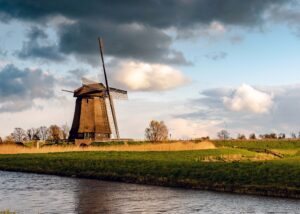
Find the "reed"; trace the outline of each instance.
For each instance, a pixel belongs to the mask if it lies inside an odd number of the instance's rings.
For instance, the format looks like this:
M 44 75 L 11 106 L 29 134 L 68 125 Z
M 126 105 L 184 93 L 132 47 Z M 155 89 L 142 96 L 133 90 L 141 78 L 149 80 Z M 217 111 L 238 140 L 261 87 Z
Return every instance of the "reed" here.
M 30 147 L 18 146 L 14 144 L 5 144 L 0 146 L 0 154 L 12 154 L 35 153 L 42 153 L 65 152 L 69 152 L 92 151 L 149 151 L 177 151 L 196 150 L 211 149 L 215 149 L 214 144 L 208 141 L 204 141 L 199 143 L 191 142 L 186 142 L 164 143 L 160 143 L 156 144 L 150 143 L 139 145 L 127 145 L 129 144 L 122 145 L 100 146 L 96 146 L 80 147 L 72 145 L 68 146 L 45 146 L 40 148 Z

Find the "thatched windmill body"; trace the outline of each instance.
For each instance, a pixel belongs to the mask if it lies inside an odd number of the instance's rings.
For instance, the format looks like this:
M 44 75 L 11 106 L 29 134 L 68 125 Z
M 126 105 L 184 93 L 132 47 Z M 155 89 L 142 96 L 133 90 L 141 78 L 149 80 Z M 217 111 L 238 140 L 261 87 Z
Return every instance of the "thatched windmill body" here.
M 102 49 L 102 44 L 99 38 L 99 44 L 102 63 L 105 81 L 105 86 L 103 83 L 99 83 L 88 80 L 83 77 L 82 86 L 74 91 L 67 91 L 74 93 L 74 97 L 76 97 L 76 103 L 73 121 L 69 137 L 70 140 L 75 140 L 75 144 L 79 145 L 84 144 L 88 144 L 94 141 L 100 140 L 99 141 L 111 139 L 113 134 L 116 139 L 120 139 L 119 133 L 113 99 L 127 99 L 127 91 L 119 89 L 109 87 L 106 73 Z

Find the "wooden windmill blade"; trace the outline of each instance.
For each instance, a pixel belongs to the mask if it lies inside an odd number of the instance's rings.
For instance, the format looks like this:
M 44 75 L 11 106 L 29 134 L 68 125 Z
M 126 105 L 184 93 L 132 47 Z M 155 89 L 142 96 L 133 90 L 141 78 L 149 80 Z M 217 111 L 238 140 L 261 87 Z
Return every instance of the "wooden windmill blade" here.
M 107 113 L 108 120 L 109 126 L 110 129 L 112 134 L 113 134 L 114 138 L 118 139 L 118 137 L 115 127 L 116 127 L 114 122 L 113 115 L 112 111 L 111 110 L 109 98 L 107 98 L 109 97 L 105 98 L 105 102 Z
M 81 79 L 82 85 L 86 85 L 87 86 L 95 84 L 99 84 L 98 83 L 94 81 L 84 77 L 81 77 Z
M 105 82 L 107 93 L 108 98 L 109 102 L 109 106 L 112 114 L 113 121 L 113 125 L 115 129 L 116 134 L 116 138 L 118 139 L 120 138 L 119 133 L 117 121 L 116 116 L 115 110 L 113 102 L 113 99 L 110 93 L 110 88 L 108 82 L 105 66 L 103 52 L 102 46 L 102 42 L 100 38 L 98 38 L 100 54 L 104 74 Z
M 128 98 L 127 91 L 119 89 L 114 88 L 110 88 L 110 93 L 112 97 L 112 98 L 122 100 L 128 100 Z

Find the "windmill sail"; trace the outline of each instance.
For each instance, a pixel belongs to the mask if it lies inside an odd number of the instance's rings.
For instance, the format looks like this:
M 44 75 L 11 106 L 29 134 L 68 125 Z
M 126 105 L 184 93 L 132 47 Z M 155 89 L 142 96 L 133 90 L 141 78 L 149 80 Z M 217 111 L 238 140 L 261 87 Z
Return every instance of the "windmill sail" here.
M 112 97 L 112 98 L 117 99 L 124 100 L 128 100 L 128 98 L 127 91 L 122 90 L 113 88 L 110 88 L 110 93 Z
M 87 78 L 83 77 L 81 79 L 82 85 L 89 85 L 94 84 L 98 84 L 98 83 Z
M 111 132 L 113 136 L 113 138 L 117 139 L 118 136 L 117 135 L 114 122 L 113 117 L 113 116 L 110 106 L 109 99 L 107 98 L 105 98 L 105 102 L 107 111 L 108 119 Z
M 119 139 L 119 132 L 116 117 L 114 106 L 111 94 L 110 95 L 110 90 L 107 77 L 106 72 L 105 66 L 103 53 L 102 46 L 102 42 L 100 38 L 98 38 L 100 53 L 100 55 L 102 63 L 103 69 L 105 80 L 106 88 L 109 101 L 110 107 L 112 113 L 114 125 L 116 131 L 117 139 Z

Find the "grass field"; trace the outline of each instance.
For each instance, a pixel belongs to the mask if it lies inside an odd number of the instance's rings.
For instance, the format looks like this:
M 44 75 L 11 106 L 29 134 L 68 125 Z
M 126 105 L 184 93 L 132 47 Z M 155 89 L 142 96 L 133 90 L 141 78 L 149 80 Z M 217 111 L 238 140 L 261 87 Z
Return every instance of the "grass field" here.
M 273 139 L 268 140 L 214 140 L 213 143 L 218 147 L 234 147 L 247 148 L 276 149 L 299 149 L 300 151 L 300 140 L 295 140 L 287 139 L 283 140 L 275 139 Z
M 247 150 L 258 151 L 268 150 L 283 155 L 281 156 L 287 157 L 298 156 L 300 153 L 300 140 L 285 139 L 278 140 L 280 139 L 272 139 L 268 140 L 218 140 L 214 140 L 213 143 L 214 143 L 216 147 L 236 148 L 249 149 Z
M 223 142 L 214 142 L 217 147 L 207 149 L 189 150 L 181 148 L 190 145 L 182 143 L 179 147 L 175 143 L 177 149 L 169 150 L 165 147 L 157 151 L 147 151 L 143 150 L 133 151 L 126 151 L 122 150 L 118 151 L 88 151 L 66 152 L 41 154 L 37 153 L 33 154 L 4 154 L 0 155 L 0 170 L 7 170 L 42 173 L 69 176 L 93 178 L 137 183 L 194 188 L 241 193 L 300 198 L 300 154 L 299 149 L 300 141 L 290 142 L 283 145 L 279 142 L 240 142 L 234 141 Z M 274 150 L 284 152 L 284 156 L 280 158 L 271 154 L 253 151 L 259 145 L 259 149 Z M 193 146 L 202 144 L 192 143 Z
M 0 211 L 0 214 L 17 214 L 14 212 L 12 212 L 8 210 L 3 210 L 5 211 Z

